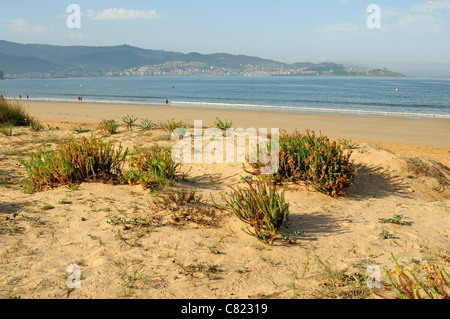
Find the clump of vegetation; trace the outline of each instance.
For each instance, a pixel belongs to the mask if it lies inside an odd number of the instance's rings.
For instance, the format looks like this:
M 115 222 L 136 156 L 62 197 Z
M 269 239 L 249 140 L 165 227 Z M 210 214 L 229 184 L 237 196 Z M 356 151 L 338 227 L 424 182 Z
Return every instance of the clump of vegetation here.
M 31 117 L 31 118 L 26 119 L 27 126 L 29 127 L 31 131 L 39 132 L 44 129 L 43 125 L 42 125 L 35 119 Z
M 370 295 L 371 290 L 367 284 L 367 279 L 364 273 L 360 271 L 349 271 L 349 269 L 336 269 L 327 259 L 323 259 L 317 255 L 313 248 L 313 255 L 319 267 L 321 281 L 320 286 L 326 289 L 317 289 L 313 296 L 317 299 L 367 299 Z
M 403 217 L 403 215 L 394 215 L 394 217 L 392 218 L 379 218 L 379 223 L 389 223 L 396 224 L 400 225 Z
M 0 186 L 7 187 L 8 187 L 13 184 L 12 179 L 13 179 L 8 172 L 4 171 L 0 169 Z
M 142 172 L 133 168 L 128 170 L 123 171 L 118 177 L 118 182 L 123 185 L 127 184 L 132 186 L 140 184 L 144 189 L 149 189 L 154 190 L 162 185 L 162 181 L 158 179 L 148 172 Z
M 141 121 L 141 125 L 142 129 L 148 131 L 152 129 L 152 128 L 156 126 L 156 124 L 151 120 L 145 119 Z
M 124 151 L 121 145 L 115 150 L 115 143 L 111 142 L 106 143 L 92 136 L 91 138 L 83 138 L 79 141 L 71 140 L 61 146 L 58 150 L 45 152 L 41 150 L 38 152 L 29 154 L 30 158 L 28 161 L 20 160 L 20 162 L 26 169 L 28 176 L 24 181 L 25 189 L 30 192 L 56 187 L 60 185 L 71 185 L 80 182 L 94 180 L 98 180 L 109 181 L 120 173 L 126 158 L 128 149 Z
M 0 99 L 0 124 L 5 123 L 9 123 L 15 126 L 27 126 L 30 120 L 30 116 L 27 113 L 24 106 L 18 102 L 13 102 L 6 100 L 1 94 Z
M 203 201 L 203 196 L 199 194 L 194 190 L 183 189 L 178 192 L 169 192 L 156 198 L 151 208 L 157 214 L 163 214 L 171 217 L 170 224 L 177 226 L 189 223 L 193 223 L 198 225 L 211 227 L 217 225 L 218 219 L 215 213 L 215 206 L 208 204 Z
M 174 181 L 177 177 L 178 169 L 181 165 L 175 163 L 172 158 L 172 153 L 171 148 L 166 148 L 155 145 L 149 149 L 142 149 L 135 147 L 136 155 L 132 157 L 132 165 L 137 168 L 141 172 L 149 172 L 159 180 Z
M 130 246 L 135 247 L 141 246 L 139 240 L 144 236 L 149 233 L 155 228 L 160 227 L 159 221 L 151 217 L 147 216 L 144 218 L 140 218 L 136 217 L 131 219 L 129 219 L 122 217 L 116 217 L 106 222 L 115 227 L 116 227 L 117 231 L 118 238 L 124 243 Z
M 339 139 L 339 144 L 343 146 L 345 148 L 350 150 L 355 149 L 356 149 L 358 145 L 355 142 L 354 144 L 350 138 L 350 140 L 346 139 L 341 139 L 340 141 Z
M 415 272 L 411 270 L 406 274 L 405 270 L 400 266 L 392 253 L 392 257 L 396 266 L 396 270 L 391 272 L 390 271 L 386 271 L 389 280 L 399 299 L 450 299 L 450 277 L 444 268 L 440 269 L 432 262 L 430 261 L 422 266 L 422 270 L 424 274 L 424 281 L 419 279 Z M 392 275 L 395 275 L 396 282 L 395 284 Z
M 51 205 L 46 205 L 40 209 L 44 210 L 42 211 L 46 211 L 54 209 L 55 207 Z
M 275 184 L 271 183 L 266 180 L 260 179 L 253 183 L 245 179 L 242 180 L 247 184 L 247 188 L 240 188 L 238 185 L 237 189 L 231 187 L 232 191 L 228 198 L 222 193 L 222 198 L 226 201 L 226 205 L 222 206 L 215 203 L 213 198 L 211 197 L 215 206 L 219 209 L 232 212 L 236 216 L 245 224 L 242 230 L 250 235 L 254 236 L 259 240 L 267 244 L 271 245 L 276 237 L 277 231 L 289 215 L 289 204 L 285 202 L 285 191 L 278 193 Z M 249 229 L 250 225 L 254 230 Z
M 123 118 L 123 122 L 125 123 L 128 130 L 132 130 L 133 126 L 135 126 L 135 124 L 138 119 L 139 118 L 135 118 L 132 116 L 128 115 L 124 117 Z
M 99 129 L 102 131 L 112 135 L 118 133 L 118 129 L 119 125 L 113 120 L 103 120 L 99 125 Z
M 122 172 L 119 179 L 122 184 L 127 184 L 134 185 L 141 184 L 146 189 L 152 189 L 166 185 L 171 185 L 178 177 L 178 171 L 180 164 L 176 164 L 172 158 L 172 153 L 170 148 L 163 148 L 156 145 L 149 149 L 142 149 L 135 147 L 136 154 L 131 158 L 131 167 L 129 170 Z
M 30 128 L 32 131 L 39 132 L 45 128 L 38 122 L 34 121 L 30 123 Z
M 162 129 L 167 132 L 171 133 L 175 131 L 177 129 L 186 128 L 182 121 L 176 122 L 175 122 L 173 118 L 171 120 L 167 120 L 166 122 L 167 123 L 161 124 Z
M 13 129 L 14 125 L 10 122 L 0 123 L 0 133 L 6 136 L 12 136 L 13 134 Z
M 305 136 L 296 131 L 292 134 L 282 133 L 279 139 L 279 167 L 277 172 L 273 176 L 274 182 L 279 183 L 285 181 L 303 181 L 314 186 L 316 190 L 333 197 L 336 197 L 345 195 L 345 188 L 354 185 L 354 179 L 356 171 L 350 161 L 350 157 L 352 153 L 350 150 L 345 151 L 343 147 L 335 142 L 331 142 L 327 137 L 321 135 L 317 137 L 314 132 L 307 131 Z M 249 173 L 256 175 L 261 174 L 261 168 L 265 165 L 259 161 L 256 163 L 250 163 L 254 171 Z M 268 142 L 268 153 L 269 155 L 271 146 Z
M 232 121 L 228 122 L 226 119 L 225 122 L 224 122 L 217 117 L 215 123 L 214 122 L 214 127 L 223 131 L 227 131 L 226 130 L 231 128 L 233 123 Z
M 388 239 L 392 238 L 393 235 L 387 231 L 385 230 L 383 230 L 379 235 L 380 238 L 383 239 Z
M 80 134 L 85 133 L 91 131 L 88 129 L 86 129 L 81 126 L 77 126 L 79 127 L 73 129 L 74 132 Z

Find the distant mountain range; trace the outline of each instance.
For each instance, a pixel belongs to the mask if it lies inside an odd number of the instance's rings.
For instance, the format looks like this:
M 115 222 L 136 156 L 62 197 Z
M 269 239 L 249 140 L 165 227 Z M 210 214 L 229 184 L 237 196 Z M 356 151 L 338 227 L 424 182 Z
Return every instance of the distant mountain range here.
M 5 78 L 28 77 L 65 77 L 88 76 L 153 76 L 170 75 L 174 76 L 205 75 L 236 75 L 307 76 L 394 76 L 398 77 L 403 75 L 386 69 L 350 68 L 334 63 L 299 63 L 289 64 L 261 58 L 242 55 L 234 55 L 223 53 L 205 55 L 197 53 L 184 53 L 156 50 L 143 49 L 126 45 L 105 47 L 81 46 L 59 46 L 39 44 L 22 44 L 0 40 L 0 70 L 5 72 Z

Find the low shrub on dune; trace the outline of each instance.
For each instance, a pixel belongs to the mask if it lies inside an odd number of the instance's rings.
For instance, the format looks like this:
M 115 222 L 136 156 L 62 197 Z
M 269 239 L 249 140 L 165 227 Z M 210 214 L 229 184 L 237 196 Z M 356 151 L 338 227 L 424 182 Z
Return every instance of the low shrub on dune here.
M 176 122 L 175 123 L 174 119 L 170 119 L 172 120 L 167 120 L 166 123 L 162 123 L 161 126 L 162 129 L 167 132 L 171 133 L 178 129 L 186 128 L 186 126 L 182 121 Z
M 2 96 L 0 96 L 0 124 L 8 123 L 14 126 L 26 126 L 29 121 L 30 121 L 30 117 L 27 113 L 24 106 L 19 102 L 12 102 L 7 100 Z
M 279 193 L 275 184 L 262 179 L 258 180 L 254 183 L 246 179 L 242 180 L 247 184 L 245 188 L 232 188 L 232 192 L 227 196 L 222 193 L 222 197 L 227 204 L 224 206 L 218 205 L 212 197 L 213 203 L 217 208 L 231 212 L 241 220 L 244 224 L 243 231 L 255 237 L 259 240 L 267 244 L 272 244 L 276 236 L 278 230 L 289 215 L 289 204 L 285 202 L 284 196 L 285 192 Z
M 118 129 L 119 125 L 113 120 L 104 120 L 99 123 L 99 130 L 103 132 L 108 134 L 113 135 L 118 133 Z
M 120 182 L 123 184 L 128 184 L 133 185 L 140 184 L 147 189 L 151 189 L 166 185 L 171 185 L 177 178 L 178 169 L 180 165 L 175 163 L 172 158 L 172 153 L 170 148 L 165 148 L 155 145 L 151 149 L 145 149 L 135 147 L 136 154 L 131 158 L 131 168 L 120 175 Z
M 213 127 L 214 127 L 223 131 L 227 131 L 226 130 L 231 128 L 233 123 L 233 121 L 228 122 L 226 119 L 224 123 L 219 117 L 217 117 L 214 123 Z
M 29 153 L 29 160 L 21 160 L 20 162 L 26 169 L 28 177 L 24 179 L 24 184 L 26 191 L 30 192 L 43 190 L 49 188 L 57 187 L 61 185 L 71 185 L 79 182 L 95 180 L 110 181 L 121 172 L 123 166 L 128 152 L 120 145 L 116 150 L 114 142 L 104 142 L 92 136 L 90 139 L 83 137 L 80 141 L 70 140 L 55 151 L 49 151 L 45 152 L 41 150 L 36 153 Z
M 334 197 L 345 195 L 345 188 L 349 187 L 354 185 L 354 179 L 356 172 L 350 160 L 351 150 L 346 149 L 340 144 L 331 141 L 325 136 L 316 136 L 314 132 L 307 131 L 305 135 L 296 131 L 291 134 L 284 133 L 280 135 L 279 142 L 279 167 L 277 172 L 273 176 L 274 182 L 291 181 L 303 181 L 314 186 L 316 190 Z M 248 173 L 256 175 L 261 173 L 262 164 L 258 162 L 251 164 L 253 171 Z M 270 145 L 267 146 L 270 154 Z

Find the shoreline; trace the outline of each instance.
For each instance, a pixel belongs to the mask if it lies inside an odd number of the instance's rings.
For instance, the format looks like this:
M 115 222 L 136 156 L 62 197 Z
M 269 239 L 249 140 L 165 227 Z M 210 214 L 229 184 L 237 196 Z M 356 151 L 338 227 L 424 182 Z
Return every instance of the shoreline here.
M 289 114 L 301 114 L 324 115 L 330 114 L 333 115 L 347 115 L 355 117 L 387 117 L 409 119 L 439 119 L 450 120 L 450 115 L 435 113 L 416 113 L 406 112 L 384 111 L 375 111 L 355 109 L 340 109 L 321 107 L 322 108 L 312 107 L 297 107 L 285 105 L 243 104 L 208 102 L 194 102 L 170 101 L 169 107 L 185 109 L 184 108 L 208 109 L 246 111 L 265 112 Z M 158 102 L 120 101 L 97 101 L 85 100 L 84 103 L 94 105 L 110 105 L 152 107 L 162 107 L 166 103 Z M 40 99 L 37 99 L 26 102 L 37 103 L 51 103 L 78 104 L 75 100 Z M 13 100 L 18 100 L 14 98 L 7 98 Z

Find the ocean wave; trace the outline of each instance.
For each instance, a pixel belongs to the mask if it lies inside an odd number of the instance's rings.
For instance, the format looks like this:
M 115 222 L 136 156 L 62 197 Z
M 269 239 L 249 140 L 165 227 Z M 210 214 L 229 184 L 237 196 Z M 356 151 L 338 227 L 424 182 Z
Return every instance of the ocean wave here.
M 274 105 L 245 104 L 241 104 L 208 102 L 199 102 L 177 101 L 171 101 L 171 104 L 179 106 L 188 106 L 225 108 L 244 109 L 272 109 L 283 110 L 287 112 L 295 112 L 299 113 L 303 112 L 318 113 L 336 113 L 343 114 L 362 115 L 385 116 L 409 117 L 432 118 L 450 119 L 450 114 L 426 113 L 391 111 L 372 110 L 350 109 L 343 109 L 319 107 L 290 106 Z

